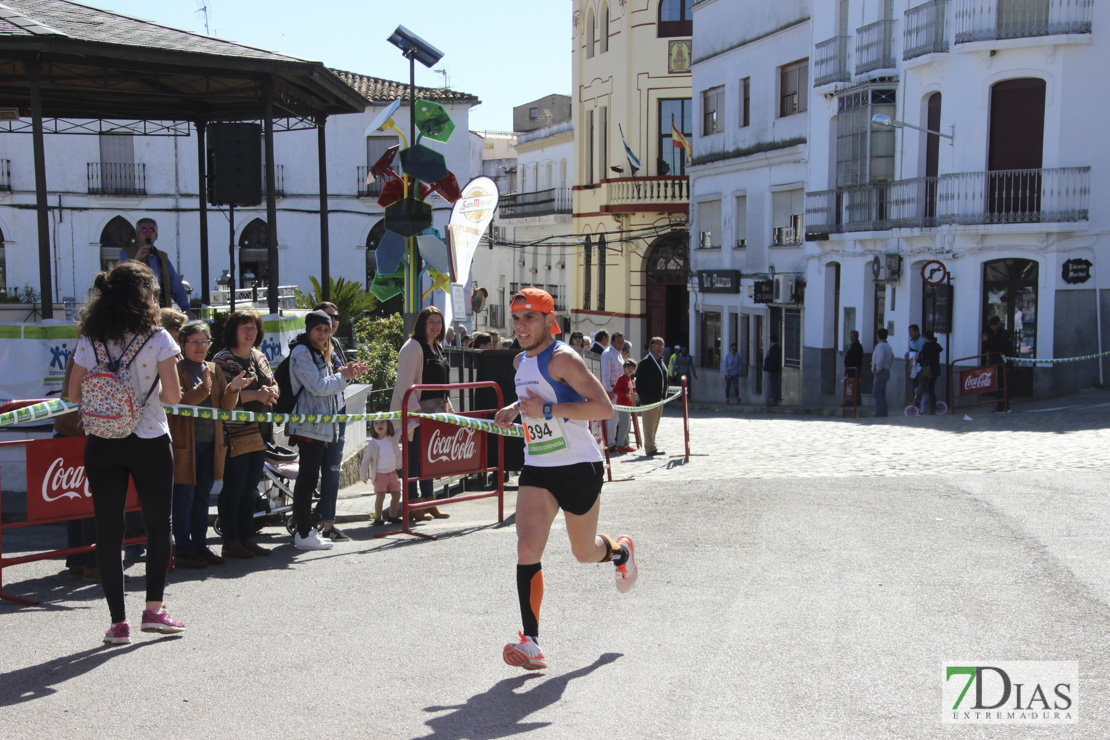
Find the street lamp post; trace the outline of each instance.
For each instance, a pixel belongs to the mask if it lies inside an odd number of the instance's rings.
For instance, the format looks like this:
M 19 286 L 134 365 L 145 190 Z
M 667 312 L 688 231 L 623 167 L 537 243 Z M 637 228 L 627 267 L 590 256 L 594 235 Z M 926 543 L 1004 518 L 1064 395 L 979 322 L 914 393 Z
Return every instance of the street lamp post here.
M 409 146 L 416 146 L 416 130 L 415 63 L 418 59 L 425 67 L 432 68 L 442 58 L 443 53 L 404 27 L 399 25 L 387 40 L 401 50 L 409 61 L 410 69 L 409 103 L 410 107 L 410 131 Z M 420 258 L 415 237 L 407 237 L 406 242 L 406 256 L 408 260 L 408 273 L 405 285 L 404 331 L 407 334 L 412 332 L 418 311 L 412 311 L 413 306 L 419 306 L 420 298 L 419 276 L 420 272 Z M 416 179 L 407 173 L 405 177 L 410 179 L 412 187 L 416 188 Z

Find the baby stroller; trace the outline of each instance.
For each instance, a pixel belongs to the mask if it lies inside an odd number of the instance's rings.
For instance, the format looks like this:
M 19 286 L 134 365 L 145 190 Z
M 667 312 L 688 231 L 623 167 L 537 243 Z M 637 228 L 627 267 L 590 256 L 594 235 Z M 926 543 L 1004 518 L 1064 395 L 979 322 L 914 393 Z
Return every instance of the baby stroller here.
M 298 454 L 295 450 L 267 442 L 263 476 L 258 486 L 258 497 L 256 501 L 255 527 L 257 531 L 270 524 L 282 523 L 291 535 L 295 529 L 292 510 L 293 498 L 293 488 L 299 471 Z M 213 525 L 216 534 L 223 536 L 218 516 Z M 313 513 L 313 527 L 318 526 L 320 517 L 314 506 Z M 318 487 L 313 493 L 313 500 L 319 500 Z

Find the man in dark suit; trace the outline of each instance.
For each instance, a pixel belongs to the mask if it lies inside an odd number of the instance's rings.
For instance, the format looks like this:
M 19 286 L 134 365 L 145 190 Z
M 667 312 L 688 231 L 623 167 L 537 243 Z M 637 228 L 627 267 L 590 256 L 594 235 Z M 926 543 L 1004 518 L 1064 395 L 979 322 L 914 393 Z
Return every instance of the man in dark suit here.
M 779 406 L 781 399 L 782 353 L 777 334 L 773 333 L 769 336 L 771 344 L 765 356 L 763 369 L 768 378 L 768 389 L 766 393 L 766 407 Z
M 641 404 L 648 405 L 662 401 L 666 394 L 668 374 L 662 359 L 664 340 L 660 337 L 653 337 L 649 345 L 649 352 L 638 365 L 635 375 L 635 385 Z M 659 406 L 642 412 L 644 441 L 644 450 L 647 455 L 652 456 L 663 454 L 656 446 L 655 441 L 656 432 L 661 418 L 663 407 Z

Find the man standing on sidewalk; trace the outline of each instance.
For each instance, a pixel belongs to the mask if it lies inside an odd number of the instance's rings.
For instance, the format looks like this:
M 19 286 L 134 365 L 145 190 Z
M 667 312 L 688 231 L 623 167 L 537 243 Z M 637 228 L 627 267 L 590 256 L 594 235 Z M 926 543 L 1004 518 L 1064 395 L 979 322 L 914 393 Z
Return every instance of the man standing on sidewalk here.
M 618 380 L 623 374 L 623 359 L 621 352 L 625 342 L 622 332 L 614 332 L 611 336 L 609 345 L 602 353 L 600 359 L 601 382 L 611 402 L 616 403 L 614 388 Z M 607 443 L 610 453 L 614 453 L 616 449 L 617 427 L 618 420 L 616 414 L 606 421 Z
M 738 353 L 737 343 L 731 343 L 729 352 L 725 356 L 724 361 L 726 405 L 731 402 L 731 391 L 735 388 L 737 400 L 738 404 L 742 402 L 740 395 L 739 386 L 740 375 L 742 370 L 742 361 Z
M 988 330 L 982 334 L 982 348 L 983 354 L 988 355 L 985 365 L 999 365 L 997 373 L 998 379 L 998 390 L 995 395 L 998 399 L 996 406 L 995 413 L 1003 413 L 1008 412 L 1008 408 L 1005 389 L 1007 356 L 1011 356 L 1013 351 L 1013 339 L 1011 333 L 1002 326 L 1001 319 L 997 316 L 992 316 L 988 323 Z
M 635 376 L 635 384 L 642 405 L 649 405 L 662 401 L 666 395 L 668 379 L 668 372 L 662 360 L 664 341 L 662 337 L 653 337 L 649 345 L 649 352 L 638 365 Z M 663 454 L 656 446 L 656 434 L 663 410 L 662 406 L 642 411 L 644 441 L 642 446 L 646 455 L 651 456 Z
M 875 416 L 880 418 L 888 416 L 886 388 L 894 358 L 892 350 L 887 342 L 888 332 L 886 328 L 879 328 L 876 333 L 876 343 L 872 356 L 872 371 L 874 378 L 873 393 L 876 409 Z
M 765 406 L 770 407 L 778 406 L 781 400 L 782 352 L 779 343 L 779 337 L 775 332 L 769 336 L 771 344 L 764 358 L 763 369 L 768 378 L 768 388 L 766 394 Z

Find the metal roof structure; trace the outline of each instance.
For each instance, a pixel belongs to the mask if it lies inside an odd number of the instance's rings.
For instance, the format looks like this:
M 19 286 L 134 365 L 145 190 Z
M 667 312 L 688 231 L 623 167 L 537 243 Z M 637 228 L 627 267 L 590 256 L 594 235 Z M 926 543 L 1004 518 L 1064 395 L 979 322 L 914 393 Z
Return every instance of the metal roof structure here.
M 274 118 L 301 118 L 363 111 L 367 100 L 322 64 L 169 27 L 66 0 L 3 0 L 0 4 L 0 100 L 24 113 L 30 107 L 28 61 L 39 60 L 42 115 L 49 118 L 205 121 L 257 120 L 263 116 L 263 80 L 273 81 Z
M 197 129 L 198 150 L 201 277 L 204 301 L 208 298 L 208 239 L 205 185 L 205 126 L 214 122 L 262 120 L 264 129 L 268 247 L 271 282 L 279 284 L 273 142 L 275 122 L 285 122 L 284 128 L 317 128 L 320 169 L 320 194 L 322 283 L 328 287 L 329 261 L 324 128 L 327 116 L 365 111 L 368 99 L 322 64 L 181 30 L 66 0 L 0 0 L 0 106 L 18 109 L 17 121 L 8 122 L 8 130 L 31 132 L 34 150 L 42 318 L 53 318 L 44 132 L 99 133 L 108 130 L 188 135 L 190 121 Z M 277 313 L 277 290 L 270 290 L 270 312 Z

